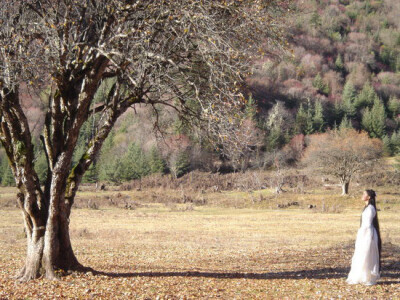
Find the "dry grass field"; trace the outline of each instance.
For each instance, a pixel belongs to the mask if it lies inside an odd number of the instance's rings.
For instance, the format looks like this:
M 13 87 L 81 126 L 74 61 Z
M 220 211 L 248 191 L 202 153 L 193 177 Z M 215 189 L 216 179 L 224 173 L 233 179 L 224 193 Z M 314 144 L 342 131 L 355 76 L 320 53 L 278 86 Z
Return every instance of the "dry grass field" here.
M 73 245 L 79 260 L 85 265 L 94 268 L 90 272 L 68 274 L 53 282 L 41 279 L 22 284 L 15 282 L 11 277 L 23 263 L 26 249 L 20 212 L 14 205 L 14 190 L 2 188 L 0 192 L 0 299 L 55 299 L 59 298 L 94 299 L 281 299 L 305 298 L 318 299 L 332 298 L 357 299 L 400 299 L 400 195 L 393 190 L 378 191 L 379 212 L 383 241 L 383 277 L 378 285 L 369 287 L 358 285 L 353 287 L 344 283 L 349 270 L 361 209 L 360 193 L 355 193 L 347 197 L 334 196 L 338 191 L 310 191 L 305 194 L 284 194 L 276 197 L 270 190 L 247 192 L 208 192 L 200 194 L 158 189 L 151 190 L 122 192 L 110 190 L 98 192 L 88 189 L 80 192 L 71 219 L 71 232 Z M 175 199 L 184 198 L 187 203 L 179 203 Z M 308 208 L 309 204 L 316 205 L 312 210 Z

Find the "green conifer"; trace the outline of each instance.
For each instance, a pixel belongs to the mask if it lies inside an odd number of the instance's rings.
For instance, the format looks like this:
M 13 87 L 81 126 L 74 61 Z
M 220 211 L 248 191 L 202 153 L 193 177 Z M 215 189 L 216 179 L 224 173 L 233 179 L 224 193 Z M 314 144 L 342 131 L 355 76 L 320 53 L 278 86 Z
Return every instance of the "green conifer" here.
M 162 158 L 157 148 L 158 147 L 153 146 L 150 151 L 150 152 L 148 156 L 148 160 L 150 171 L 151 174 L 156 173 L 164 173 L 166 168 L 166 166 L 165 162 Z
M 382 138 L 384 136 L 386 127 L 386 118 L 385 107 L 382 101 L 377 97 L 376 97 L 374 101 L 374 104 L 371 110 L 372 118 L 372 122 L 373 132 L 372 137 Z
M 344 87 L 342 95 L 342 108 L 345 114 L 348 118 L 354 118 L 356 114 L 355 99 L 357 94 L 354 85 L 350 82 L 352 81 L 347 81 Z
M 393 154 L 393 150 L 390 138 L 386 135 L 385 134 L 382 138 L 383 148 L 383 152 L 385 156 L 392 156 Z
M 321 101 L 317 101 L 315 104 L 315 110 L 313 118 L 313 126 L 315 131 L 317 132 L 321 132 L 323 131 L 324 123 L 324 118 L 323 107 Z
M 343 58 L 342 60 L 342 55 L 340 54 L 339 53 L 335 61 L 335 66 L 337 70 L 337 71 L 342 72 L 343 72 L 345 68 L 344 67 Z
M 362 121 L 361 123 L 364 130 L 366 131 L 372 136 L 373 129 L 372 114 L 370 108 L 367 107 L 364 111 L 362 117 Z
M 391 96 L 388 102 L 388 109 L 392 118 L 394 118 L 400 114 L 400 100 L 393 96 Z
M 304 134 L 307 124 L 307 113 L 304 108 L 302 103 L 301 103 L 296 116 L 295 125 L 295 130 L 297 134 Z
M 339 131 L 341 131 L 341 132 L 345 129 L 349 129 L 353 128 L 351 120 L 346 117 L 344 117 L 341 122 L 339 127 Z
M 365 106 L 371 107 L 373 104 L 376 98 L 378 97 L 375 91 L 370 82 L 366 82 L 363 87 L 363 88 L 356 98 L 355 105 L 357 109 L 363 107 L 367 107 Z
M 400 130 L 396 131 L 398 132 L 394 131 L 390 139 L 390 143 L 392 147 L 392 155 L 395 154 L 395 155 L 400 154 Z

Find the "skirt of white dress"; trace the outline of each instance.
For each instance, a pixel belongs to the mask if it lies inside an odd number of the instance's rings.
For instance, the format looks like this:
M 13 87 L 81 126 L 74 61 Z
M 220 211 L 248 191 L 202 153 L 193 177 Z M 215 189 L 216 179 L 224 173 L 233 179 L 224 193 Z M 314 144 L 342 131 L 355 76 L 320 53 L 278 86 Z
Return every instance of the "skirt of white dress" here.
M 346 281 L 349 284 L 357 284 L 374 285 L 380 277 L 379 268 L 379 261 L 378 238 L 376 230 L 373 226 L 359 228 L 357 235 L 354 254 L 352 260 L 351 268 L 350 272 Z

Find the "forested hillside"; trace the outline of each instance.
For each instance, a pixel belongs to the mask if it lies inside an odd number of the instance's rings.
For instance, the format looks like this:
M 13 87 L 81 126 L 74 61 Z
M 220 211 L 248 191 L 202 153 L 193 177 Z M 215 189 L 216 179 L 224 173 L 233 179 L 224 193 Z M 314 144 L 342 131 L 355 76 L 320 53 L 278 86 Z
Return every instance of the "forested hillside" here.
M 400 2 L 396 0 L 370 1 L 326 0 L 317 1 L 306 0 L 297 2 L 299 11 L 292 20 L 288 32 L 288 54 L 279 60 L 267 55 L 263 60 L 254 62 L 254 72 L 247 80 L 247 86 L 244 90 L 248 99 L 245 109 L 247 118 L 231 137 L 236 143 L 227 142 L 216 147 L 208 142 L 205 132 L 199 129 L 189 129 L 183 120 L 178 120 L 173 110 L 162 109 L 157 117 L 147 108 L 137 106 L 127 112 L 107 139 L 101 154 L 85 176 L 85 182 L 107 181 L 117 183 L 139 178 L 154 173 L 168 173 L 178 177 L 193 169 L 209 171 L 227 171 L 270 167 L 279 150 L 286 148 L 286 163 L 296 163 L 305 143 L 304 136 L 336 128 L 351 128 L 367 131 L 370 137 L 383 139 L 385 156 L 394 156 L 400 153 Z M 40 101 L 30 103 L 28 94 L 25 109 L 31 114 L 37 114 L 37 122 L 30 125 L 35 128 L 36 138 L 35 143 L 39 143 L 43 112 Z M 76 159 L 81 156 L 85 145 L 96 131 L 93 120 L 89 120 L 81 134 Z M 0 176 L 2 185 L 13 185 L 13 179 L 5 154 L 0 152 L 1 165 Z M 37 153 L 35 165 L 43 181 L 47 168 L 44 153 Z M 158 117 L 157 128 L 153 127 L 154 119 Z M 287 147 L 293 151 L 288 155 Z
M 386 155 L 394 155 L 399 151 L 400 139 L 399 131 L 400 97 L 400 33 L 399 29 L 400 19 L 400 2 L 390 0 L 378 1 L 301 1 L 301 12 L 293 22 L 289 39 L 293 56 L 278 63 L 268 59 L 255 66 L 255 75 L 249 80 L 254 96 L 262 108 L 260 119 L 268 120 L 264 124 L 269 135 L 269 148 L 281 147 L 287 140 L 286 136 L 290 137 L 296 134 L 310 134 L 338 126 L 349 127 L 367 131 L 371 137 L 384 139 Z

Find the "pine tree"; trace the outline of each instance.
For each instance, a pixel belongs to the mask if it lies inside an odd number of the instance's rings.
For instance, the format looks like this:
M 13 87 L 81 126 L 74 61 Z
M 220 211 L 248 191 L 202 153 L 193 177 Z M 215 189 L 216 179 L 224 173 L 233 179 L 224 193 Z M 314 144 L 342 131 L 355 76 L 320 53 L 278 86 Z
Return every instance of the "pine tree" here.
M 307 115 L 306 111 L 305 111 L 302 103 L 301 103 L 296 116 L 295 125 L 295 130 L 297 134 L 304 134 L 307 124 Z
M 114 144 L 115 132 L 116 131 L 112 130 L 107 138 L 104 142 L 101 153 L 98 162 L 97 170 L 98 174 L 98 179 L 102 181 L 109 181 L 115 183 L 119 183 L 121 179 L 121 163 L 120 158 L 113 153 Z
M 391 139 L 386 135 L 384 135 L 382 139 L 383 147 L 383 152 L 385 156 L 392 156 L 393 154 L 393 148 L 391 143 Z
M 362 118 L 362 126 L 365 131 L 367 131 L 372 137 L 373 127 L 372 114 L 370 109 L 368 107 L 364 110 Z
M 97 164 L 95 161 L 89 168 L 84 175 L 82 180 L 86 183 L 95 183 L 99 180 L 99 176 L 98 171 Z
M 164 173 L 166 168 L 166 164 L 164 160 L 162 158 L 156 146 L 153 146 L 150 151 L 148 158 L 149 167 L 150 171 L 151 174 L 158 173 Z
M 121 161 L 122 165 L 121 180 L 127 181 L 135 179 L 139 179 L 149 174 L 150 170 L 149 171 L 149 166 L 144 152 L 140 146 L 136 143 L 132 143 L 129 147 L 125 155 L 123 156 Z
M 366 107 L 366 106 L 370 107 L 374 104 L 375 98 L 377 98 L 378 97 L 375 91 L 370 82 L 366 82 L 363 87 L 363 88 L 356 98 L 355 105 L 357 109 L 362 107 Z
M 308 135 L 312 134 L 314 132 L 313 115 L 313 111 L 311 103 L 309 99 L 308 100 L 307 110 L 306 117 L 306 122 L 305 133 Z
M 15 186 L 15 182 L 10 165 L 9 164 L 7 158 L 4 158 L 1 163 L 1 168 L 2 172 L 1 179 L 1 184 L 4 186 Z
M 285 137 L 282 131 L 280 126 L 277 125 L 277 126 L 272 127 L 267 137 L 267 146 L 269 151 L 272 151 L 280 148 L 284 145 L 285 141 Z
M 394 118 L 400 114 L 400 99 L 398 99 L 393 96 L 391 96 L 388 102 L 388 109 L 390 113 L 392 118 Z
M 257 109 L 257 105 L 255 101 L 252 96 L 250 96 L 246 104 L 245 110 L 247 118 L 248 118 L 251 120 L 255 120 L 256 118 Z
M 393 133 L 390 139 L 390 143 L 392 148 L 392 155 L 395 154 L 400 154 L 400 130 L 396 131 L 398 132 L 393 132 Z
M 47 176 L 48 166 L 46 157 L 44 153 L 42 152 L 40 153 L 38 153 L 34 167 L 39 177 L 39 180 L 41 184 L 44 184 L 46 180 Z
M 349 81 L 347 81 L 344 87 L 342 95 L 342 108 L 345 114 L 348 118 L 352 118 L 355 117 L 356 113 L 355 101 L 356 95 L 357 94 L 354 85 Z
M 323 131 L 324 121 L 323 107 L 321 101 L 317 101 L 315 104 L 315 110 L 313 118 L 313 126 L 315 131 L 317 132 L 321 132 Z
M 339 127 L 339 131 L 343 131 L 345 129 L 350 129 L 348 128 L 352 129 L 353 127 L 351 121 L 352 120 L 350 120 L 346 117 L 344 117 L 341 122 Z
M 314 79 L 313 82 L 313 86 L 321 93 L 327 95 L 329 94 L 329 85 L 324 82 L 319 72 Z
M 338 55 L 335 61 L 335 66 L 337 71 L 342 72 L 345 70 L 344 67 L 343 59 L 342 58 L 341 54 L 338 54 Z
M 386 118 L 385 107 L 382 101 L 377 97 L 376 97 L 374 101 L 374 104 L 371 110 L 372 118 L 372 123 L 373 131 L 371 136 L 374 137 L 381 138 L 385 134 L 386 124 Z
M 340 123 L 342 119 L 344 114 L 342 108 L 341 104 L 340 102 L 336 100 L 334 104 L 333 111 L 332 110 L 333 115 L 333 119 L 336 124 L 340 124 Z
M 183 176 L 185 174 L 190 171 L 190 160 L 189 153 L 186 151 L 180 151 L 182 152 L 175 153 L 170 159 L 170 170 L 171 172 L 174 176 L 176 178 Z

